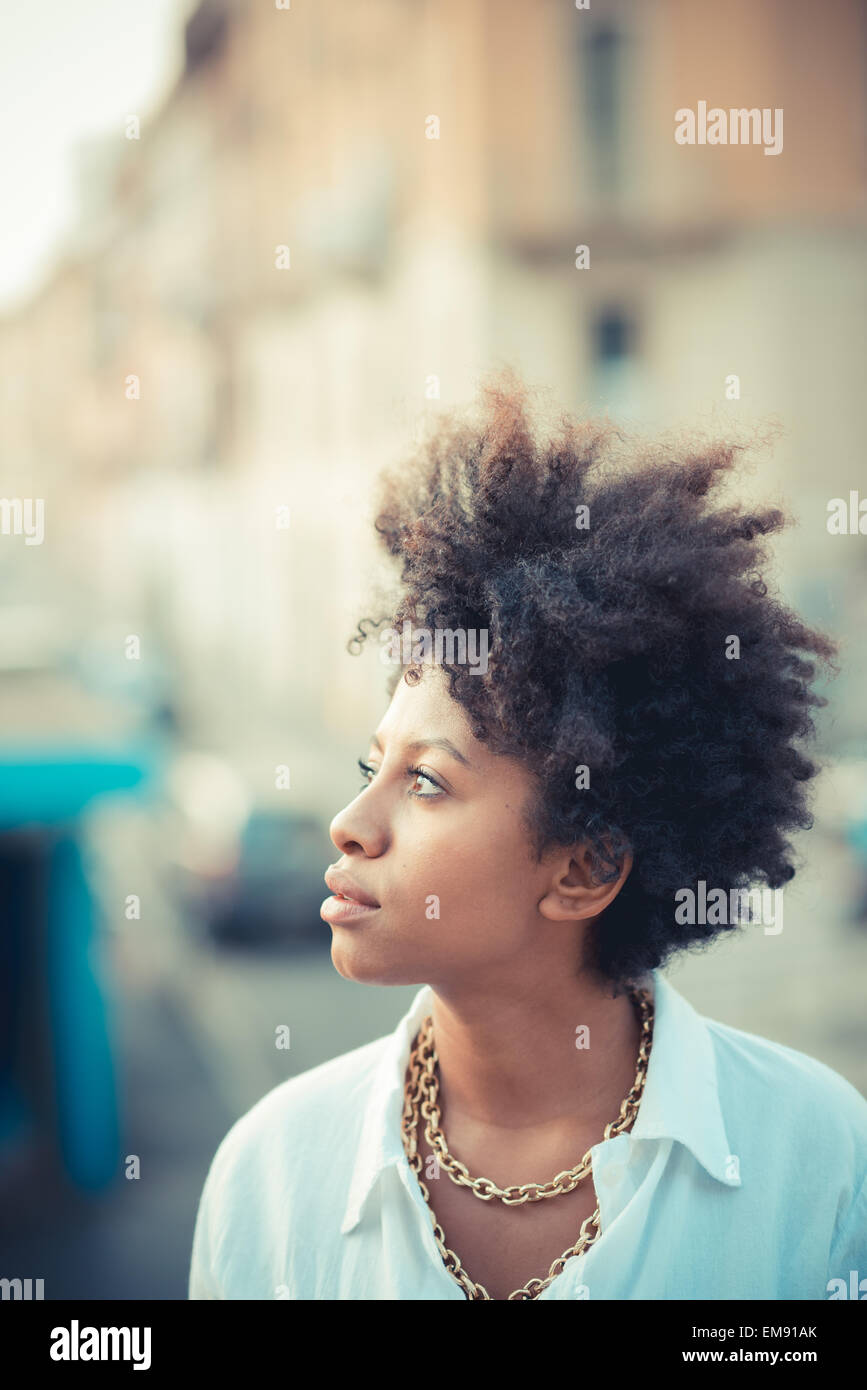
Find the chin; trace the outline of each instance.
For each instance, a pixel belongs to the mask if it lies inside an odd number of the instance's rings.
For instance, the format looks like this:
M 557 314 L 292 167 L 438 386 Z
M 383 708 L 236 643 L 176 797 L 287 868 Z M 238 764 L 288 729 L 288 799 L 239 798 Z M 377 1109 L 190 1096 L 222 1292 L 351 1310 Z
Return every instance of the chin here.
M 407 962 L 383 960 L 376 952 L 365 946 L 359 941 L 341 939 L 343 934 L 334 934 L 331 949 L 331 957 L 333 966 L 343 978 L 362 984 L 383 986 L 422 985 L 427 981 L 420 976 L 418 970 L 413 971 Z

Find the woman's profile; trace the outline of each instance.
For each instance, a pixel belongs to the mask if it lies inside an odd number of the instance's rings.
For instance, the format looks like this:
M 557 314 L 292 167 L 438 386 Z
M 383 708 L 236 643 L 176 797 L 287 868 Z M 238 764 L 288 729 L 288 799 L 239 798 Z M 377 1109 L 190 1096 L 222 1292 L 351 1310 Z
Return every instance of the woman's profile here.
M 782 512 L 731 500 L 739 446 L 628 450 L 616 429 L 561 417 L 553 430 L 537 427 L 528 390 L 510 371 L 483 385 L 478 415 L 445 416 L 409 461 L 383 478 L 375 526 L 399 578 L 392 611 L 359 621 L 355 644 L 376 643 L 390 671 L 384 713 L 360 762 L 361 788 L 330 824 L 336 852 L 322 909 L 335 969 L 353 982 L 419 986 L 413 1003 L 393 1032 L 279 1084 L 233 1125 L 213 1159 L 199 1205 L 190 1276 L 191 1299 L 828 1299 L 854 1269 L 867 1276 L 867 1103 L 842 1076 L 803 1053 L 699 1015 L 661 972 L 673 955 L 730 932 L 763 930 L 771 951 L 783 892 L 794 873 L 791 833 L 810 826 L 808 789 L 820 766 L 809 754 L 820 667 L 831 665 L 836 646 L 775 596 L 765 574 L 766 538 L 785 524 Z

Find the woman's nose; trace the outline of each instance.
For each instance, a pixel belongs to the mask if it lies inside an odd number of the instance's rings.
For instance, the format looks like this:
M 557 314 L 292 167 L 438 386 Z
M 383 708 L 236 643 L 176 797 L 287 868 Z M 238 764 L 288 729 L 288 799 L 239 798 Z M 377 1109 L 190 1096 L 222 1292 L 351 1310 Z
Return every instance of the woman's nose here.
M 360 851 L 369 857 L 376 857 L 384 851 L 388 840 L 387 828 L 382 817 L 371 803 L 369 789 L 365 790 L 335 816 L 329 826 L 329 834 L 336 847 L 344 854 Z

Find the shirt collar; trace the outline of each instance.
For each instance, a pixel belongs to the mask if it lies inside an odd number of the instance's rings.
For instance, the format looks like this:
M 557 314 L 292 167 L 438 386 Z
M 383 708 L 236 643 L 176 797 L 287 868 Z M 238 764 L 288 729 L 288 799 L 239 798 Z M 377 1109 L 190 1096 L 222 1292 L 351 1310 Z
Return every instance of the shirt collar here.
M 683 1144 L 711 1176 L 729 1187 L 742 1185 L 725 1130 L 719 1095 L 714 1049 L 706 1021 L 656 969 L 644 981 L 654 993 L 654 1034 L 643 1097 L 630 1135 L 636 1140 L 674 1140 Z M 359 1223 L 367 1199 L 384 1169 L 400 1161 L 404 1153 L 401 1132 L 404 1078 L 412 1040 L 423 1019 L 432 1011 L 433 990 L 427 985 L 422 986 L 387 1041 L 375 1068 L 357 1150 L 341 1230 L 345 1235 Z
M 374 1071 L 350 1184 L 348 1199 L 341 1228 L 344 1235 L 360 1221 L 364 1205 L 375 1183 L 386 1168 L 399 1161 L 404 1152 L 400 1125 L 403 1111 L 404 1080 L 412 1041 L 423 1019 L 432 1011 L 433 991 L 429 985 L 420 988 L 407 1011 L 389 1037 Z
M 739 1165 L 728 1141 L 721 1107 L 714 1045 L 707 1022 L 658 970 L 653 970 L 649 979 L 654 995 L 654 1033 L 644 1092 L 631 1135 L 636 1140 L 672 1139 L 684 1145 L 711 1176 L 727 1186 L 740 1187 Z

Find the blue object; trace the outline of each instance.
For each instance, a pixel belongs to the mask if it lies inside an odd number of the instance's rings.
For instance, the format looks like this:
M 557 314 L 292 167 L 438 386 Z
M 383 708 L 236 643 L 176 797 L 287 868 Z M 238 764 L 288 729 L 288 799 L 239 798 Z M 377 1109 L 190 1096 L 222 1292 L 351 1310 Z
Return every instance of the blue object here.
M 95 968 L 95 928 L 93 902 L 84 872 L 80 850 L 72 837 L 60 837 L 50 851 L 47 889 L 46 958 L 59 1144 L 64 1166 L 71 1181 L 83 1190 L 97 1190 L 113 1182 L 119 1165 L 119 1138 L 115 1081 L 105 994 Z
M 50 824 L 65 821 L 79 814 L 90 801 L 109 792 L 133 789 L 143 782 L 145 773 L 142 761 L 121 758 L 102 752 L 83 756 L 79 751 L 41 747 L 24 750 L 19 746 L 5 748 L 0 744 L 0 830 L 33 823 Z M 144 750 L 149 762 L 153 750 Z
M 0 906 L 4 927 L 2 955 L 7 965 L 7 1024 L 0 1034 L 0 1148 L 19 1140 L 34 1119 L 18 1076 L 27 1030 L 39 1016 L 42 980 L 32 964 L 41 954 L 49 1021 L 57 1140 L 62 1162 L 70 1181 L 82 1190 L 96 1191 L 112 1183 L 119 1174 L 120 1135 L 109 1009 L 97 962 L 98 924 L 78 839 L 84 811 L 97 797 L 141 791 L 152 781 L 163 749 L 155 741 L 122 750 L 49 744 L 27 748 L 0 745 L 0 834 L 27 830 L 23 842 L 12 834 L 5 842 L 5 900 Z M 23 951 L 24 942 L 37 949 Z M 23 961 L 31 962 L 29 976 Z

